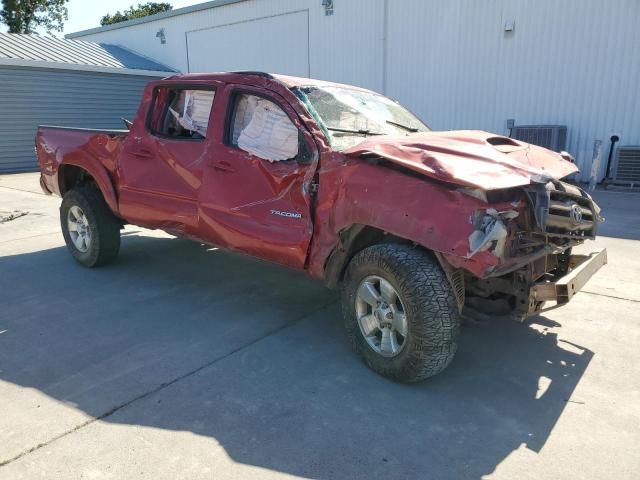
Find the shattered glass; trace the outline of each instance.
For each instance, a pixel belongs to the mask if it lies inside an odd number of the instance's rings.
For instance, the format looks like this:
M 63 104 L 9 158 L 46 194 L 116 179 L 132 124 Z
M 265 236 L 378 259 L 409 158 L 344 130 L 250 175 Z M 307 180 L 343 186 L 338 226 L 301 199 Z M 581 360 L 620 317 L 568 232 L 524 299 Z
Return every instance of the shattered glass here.
M 324 87 L 302 87 L 296 92 L 312 115 L 317 119 L 321 120 L 323 129 L 327 132 L 333 148 L 338 151 L 344 150 L 359 143 L 369 136 L 407 134 L 417 132 L 426 132 L 430 129 L 414 115 L 399 104 L 381 95 L 364 90 L 330 86 Z

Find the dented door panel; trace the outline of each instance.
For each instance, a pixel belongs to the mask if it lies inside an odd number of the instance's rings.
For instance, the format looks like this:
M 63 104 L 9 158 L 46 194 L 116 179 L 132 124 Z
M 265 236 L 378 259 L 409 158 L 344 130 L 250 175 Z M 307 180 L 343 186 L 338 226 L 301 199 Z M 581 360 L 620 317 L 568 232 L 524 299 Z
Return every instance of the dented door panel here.
M 143 226 L 162 229 L 179 235 L 198 236 L 198 194 L 201 187 L 204 168 L 211 153 L 212 140 L 211 135 L 198 139 L 172 138 L 150 132 L 150 125 L 153 120 L 150 110 L 155 97 L 153 88 L 148 88 L 145 93 L 139 114 L 125 143 L 118 164 L 121 214 L 130 221 Z M 213 89 L 220 86 L 218 82 L 192 82 L 188 83 L 163 81 L 154 87 L 173 89 Z M 216 102 L 214 98 L 212 112 Z
M 316 166 L 315 162 L 304 165 L 294 159 L 270 162 L 227 143 L 230 104 L 235 93 L 247 93 L 264 96 L 284 110 L 291 121 L 302 134 L 317 159 L 316 146 L 308 131 L 289 101 L 271 90 L 243 85 L 227 85 L 214 114 L 217 119 L 214 150 L 204 170 L 203 183 L 199 198 L 199 234 L 218 245 L 265 259 L 294 268 L 304 268 L 313 229 L 310 187 Z

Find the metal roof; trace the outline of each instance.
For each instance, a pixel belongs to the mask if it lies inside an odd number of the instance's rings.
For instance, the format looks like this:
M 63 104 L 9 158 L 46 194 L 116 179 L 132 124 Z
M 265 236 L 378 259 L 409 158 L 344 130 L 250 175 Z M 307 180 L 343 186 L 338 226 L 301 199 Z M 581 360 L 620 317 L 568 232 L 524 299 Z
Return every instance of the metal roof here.
M 50 67 L 54 64 L 61 66 L 83 66 L 122 70 L 136 70 L 166 72 L 173 72 L 172 68 L 151 60 L 119 46 L 79 40 L 62 39 L 58 37 L 23 34 L 0 33 L 0 64 L 13 64 L 17 61 L 34 66 L 46 66 Z
M 154 21 L 170 17 L 192 13 L 213 8 L 242 2 L 248 0 L 213 0 L 207 2 L 163 12 L 157 14 L 104 26 L 94 28 L 72 33 L 65 35 L 65 38 L 70 39 L 91 34 L 127 27 L 135 25 Z

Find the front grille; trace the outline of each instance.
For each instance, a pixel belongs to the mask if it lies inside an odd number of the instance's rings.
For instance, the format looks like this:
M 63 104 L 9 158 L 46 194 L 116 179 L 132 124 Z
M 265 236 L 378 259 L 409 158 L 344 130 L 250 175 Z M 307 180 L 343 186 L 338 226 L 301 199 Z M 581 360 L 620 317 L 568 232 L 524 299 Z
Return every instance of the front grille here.
M 546 226 L 547 233 L 551 233 L 594 236 L 594 213 L 591 208 L 591 201 L 587 199 L 567 195 L 563 192 L 552 191 L 550 194 L 549 212 L 547 217 Z
M 540 187 L 534 193 L 529 195 L 534 207 L 535 216 L 539 227 L 543 233 L 553 237 L 584 238 L 595 238 L 597 227 L 600 220 L 598 208 L 587 193 L 579 188 L 564 182 L 554 181 L 546 184 L 543 191 Z

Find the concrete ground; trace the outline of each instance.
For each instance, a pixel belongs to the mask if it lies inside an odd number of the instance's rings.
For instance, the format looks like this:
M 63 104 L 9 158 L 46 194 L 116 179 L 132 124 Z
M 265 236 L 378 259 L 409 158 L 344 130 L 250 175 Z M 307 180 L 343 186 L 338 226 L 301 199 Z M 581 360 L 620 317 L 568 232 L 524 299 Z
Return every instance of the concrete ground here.
M 24 478 L 265 479 L 300 477 L 323 479 L 431 478 L 436 479 L 637 479 L 640 472 L 640 195 L 597 192 L 607 218 L 600 238 L 588 247 L 607 246 L 610 262 L 567 307 L 544 314 L 525 325 L 499 320 L 465 325 L 457 358 L 445 373 L 416 386 L 394 384 L 369 371 L 352 355 L 343 335 L 336 296 L 302 274 L 135 227 L 125 229 L 120 259 L 114 266 L 92 270 L 80 267 L 67 254 L 57 220 L 59 199 L 41 195 L 35 174 L 0 176 L 0 215 L 7 220 L 11 212 L 28 214 L 0 224 L 0 478 L 15 480 Z

